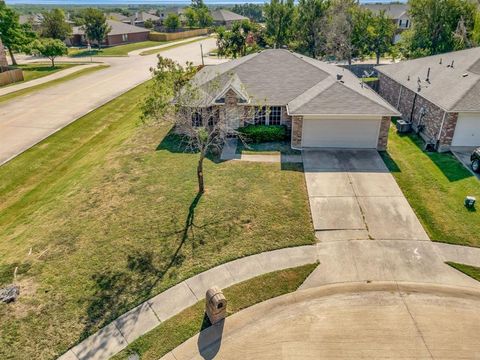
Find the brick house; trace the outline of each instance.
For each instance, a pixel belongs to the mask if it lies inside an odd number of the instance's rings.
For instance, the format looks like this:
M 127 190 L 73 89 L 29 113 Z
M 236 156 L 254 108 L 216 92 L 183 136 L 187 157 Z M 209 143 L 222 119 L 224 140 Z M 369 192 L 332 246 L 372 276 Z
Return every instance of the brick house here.
M 480 47 L 402 62 L 395 64 L 376 67 L 379 74 L 379 94 L 391 104 L 399 110 L 405 120 L 411 121 L 414 129 L 420 134 L 425 141 L 435 145 L 439 152 L 447 151 L 452 147 L 471 147 L 480 146 Z
M 390 117 L 400 115 L 397 111 L 367 86 L 362 86 L 361 82 L 348 70 L 283 49 L 261 51 L 223 64 L 203 68 L 193 79 L 193 85 L 200 90 L 203 105 L 210 119 L 203 119 L 199 116 L 192 120 L 199 125 L 212 120 L 212 116 L 218 118 L 222 117 L 233 129 L 250 124 L 285 125 L 291 132 L 291 146 L 296 149 L 311 148 L 372 148 L 385 151 L 387 145 Z
M 111 29 L 102 45 L 109 46 L 146 41 L 147 42 L 150 30 L 121 22 L 112 20 L 106 20 Z M 70 38 L 69 45 L 78 46 L 82 46 L 87 45 L 88 41 L 85 35 L 85 30 L 81 27 L 72 27 L 72 37 Z

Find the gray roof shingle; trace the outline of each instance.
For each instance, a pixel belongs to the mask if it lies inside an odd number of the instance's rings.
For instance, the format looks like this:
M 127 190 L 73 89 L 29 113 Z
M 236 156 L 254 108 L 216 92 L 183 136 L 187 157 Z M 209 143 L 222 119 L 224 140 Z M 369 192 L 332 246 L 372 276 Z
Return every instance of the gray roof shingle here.
M 248 20 L 248 18 L 244 16 L 235 13 L 228 10 L 223 9 L 219 9 L 211 12 L 212 17 L 214 21 L 218 22 L 231 21 L 237 21 Z
M 135 33 L 139 33 L 150 32 L 148 29 L 140 27 L 135 26 L 121 22 L 108 19 L 107 22 L 111 29 L 108 35 L 118 35 Z M 84 35 L 85 32 L 82 26 L 77 27 L 72 27 L 73 34 Z
M 236 91 L 247 96 L 251 104 L 260 104 L 288 106 L 290 115 L 359 114 L 390 116 L 399 115 L 396 110 L 367 86 L 362 86 L 360 80 L 348 70 L 282 49 L 268 50 L 253 54 L 219 65 L 206 67 L 199 72 L 194 79 L 194 84 L 203 91 L 205 96 L 213 100 L 229 83 L 230 78 L 235 77 L 234 85 Z M 342 75 L 341 81 L 336 80 L 338 74 Z M 216 81 L 215 87 L 210 85 Z
M 376 68 L 379 72 L 385 75 L 420 95 L 431 102 L 447 111 L 455 112 L 468 111 L 480 111 L 480 47 L 470 49 L 401 62 L 396 64 L 380 66 Z M 427 74 L 430 67 L 430 71 L 429 82 L 426 81 Z M 449 66 L 453 63 L 453 68 Z

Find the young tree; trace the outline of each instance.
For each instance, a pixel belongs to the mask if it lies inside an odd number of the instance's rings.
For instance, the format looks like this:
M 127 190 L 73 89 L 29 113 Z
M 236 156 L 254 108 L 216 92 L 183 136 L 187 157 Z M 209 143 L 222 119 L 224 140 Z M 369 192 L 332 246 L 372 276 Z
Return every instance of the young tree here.
M 164 23 L 166 27 L 169 31 L 176 31 L 180 26 L 180 21 L 178 15 L 174 13 L 170 13 L 165 20 L 165 23 Z
M 64 40 L 70 36 L 72 32 L 71 26 L 66 22 L 65 17 L 63 10 L 59 9 L 53 9 L 50 11 L 43 13 L 43 19 L 41 27 L 41 36 L 47 38 L 51 38 L 55 39 Z
M 291 39 L 293 21 L 295 17 L 295 8 L 293 0 L 271 0 L 271 3 L 265 5 L 266 32 L 270 42 L 275 48 L 280 47 L 289 43 Z
M 106 17 L 100 10 L 92 8 L 88 8 L 83 11 L 82 15 L 83 21 L 83 26 L 85 30 L 85 34 L 89 41 L 96 42 L 99 48 L 101 47 L 101 44 L 105 39 L 108 34 L 111 30 L 111 27 L 108 25 Z
M 197 166 L 198 194 L 203 194 L 205 190 L 203 165 L 205 157 L 212 151 L 221 149 L 228 136 L 237 134 L 237 132 L 229 126 L 232 116 L 240 116 L 235 110 L 230 114 L 227 109 L 222 117 L 217 114 L 218 109 L 210 106 L 211 99 L 202 95 L 191 81 L 195 71 L 190 63 L 185 68 L 172 60 L 160 57 L 157 68 L 153 70 L 153 84 L 143 106 L 143 112 L 144 118 L 159 122 L 165 122 L 173 124 L 176 133 L 181 135 L 188 150 L 198 152 L 199 156 Z M 221 90 L 218 84 L 212 82 L 203 86 L 203 91 L 210 93 Z
M 35 35 L 28 24 L 21 25 L 19 22 L 19 15 L 13 10 L 7 7 L 4 2 L 0 0 L 0 37 L 4 46 L 8 51 L 13 65 L 18 65 L 14 56 L 14 51 L 22 51 L 26 49 L 31 42 L 35 39 Z
M 317 55 L 318 28 L 320 19 L 324 17 L 329 3 L 325 0 L 299 0 L 297 10 L 298 14 L 295 23 L 295 32 L 300 52 L 301 52 L 313 57 Z
M 204 7 L 196 9 L 196 16 L 198 23 L 198 25 L 202 28 L 208 27 L 212 25 L 213 23 L 213 19 L 207 7 Z
M 371 19 L 372 21 L 371 26 L 368 27 L 369 36 L 371 45 L 370 50 L 374 52 L 376 56 L 376 64 L 378 65 L 380 61 L 381 56 L 390 51 L 392 44 L 393 37 L 395 33 L 395 26 L 391 19 L 387 16 L 385 11 L 381 10 L 377 15 L 373 15 Z
M 35 40 L 31 45 L 30 52 L 41 55 L 50 59 L 53 68 L 55 66 L 55 59 L 60 56 L 68 54 L 68 50 L 65 44 L 61 40 L 49 38 L 44 38 L 39 40 Z
M 155 25 L 153 21 L 150 19 L 146 19 L 144 22 L 144 27 L 147 29 L 153 29 Z

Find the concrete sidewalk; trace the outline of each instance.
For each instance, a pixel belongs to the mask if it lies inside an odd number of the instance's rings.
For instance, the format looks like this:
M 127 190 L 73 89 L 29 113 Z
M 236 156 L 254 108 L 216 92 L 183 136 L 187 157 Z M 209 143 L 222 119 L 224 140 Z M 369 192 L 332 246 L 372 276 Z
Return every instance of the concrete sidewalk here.
M 480 248 L 448 244 L 444 243 L 435 243 L 438 252 L 442 257 L 445 261 L 449 261 L 472 266 L 480 267 Z
M 71 349 L 59 358 L 63 360 L 106 359 L 122 350 L 130 343 L 154 328 L 161 323 L 196 303 L 205 297 L 206 290 L 214 285 L 224 288 L 266 273 L 316 262 L 318 258 L 316 249 L 314 245 L 276 250 L 242 258 L 213 268 L 184 281 L 149 300 L 121 316 L 116 320 Z
M 36 79 L 21 83 L 8 86 L 0 89 L 0 96 L 6 95 L 14 92 L 32 87 L 62 78 L 88 68 L 95 67 L 105 63 L 97 62 L 96 63 L 82 64 L 77 65 L 67 69 L 56 72 L 53 74 L 49 75 Z

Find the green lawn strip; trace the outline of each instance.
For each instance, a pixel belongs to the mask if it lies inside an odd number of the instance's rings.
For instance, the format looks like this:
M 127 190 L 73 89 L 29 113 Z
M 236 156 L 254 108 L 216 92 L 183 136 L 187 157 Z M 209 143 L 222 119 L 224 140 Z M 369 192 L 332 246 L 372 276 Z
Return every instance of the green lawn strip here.
M 55 65 L 53 68 L 50 63 L 30 63 L 28 64 L 14 66 L 14 68 L 18 68 L 23 70 L 24 82 L 28 82 L 28 81 L 44 77 L 45 76 L 50 75 L 59 71 L 67 69 L 81 64 L 77 63 L 60 63 Z M 5 86 L 10 86 L 14 85 L 14 84 L 10 84 Z
M 12 281 L 13 270 L 18 266 L 17 282 L 21 288 L 21 297 L 13 304 L 0 304 L 0 358 L 23 358 L 48 359 L 55 358 L 86 337 L 137 305 L 178 283 L 212 267 L 241 257 L 279 248 L 315 243 L 301 165 L 286 168 L 276 164 L 222 162 L 210 157 L 204 164 L 206 193 L 196 202 L 196 166 L 198 154 L 184 153 L 167 125 L 141 123 L 140 105 L 148 89 L 145 83 L 84 116 L 20 155 L 0 168 L 0 280 L 5 283 Z
M 153 359 L 157 360 L 170 351 L 201 331 L 205 326 L 204 319 L 205 301 L 203 300 L 162 323 L 154 329 L 129 345 L 125 350 L 113 357 L 114 360 L 128 359 L 129 355 L 136 353 L 144 360 Z M 316 268 L 317 264 L 307 265 L 265 274 L 235 285 L 223 290 L 225 296 L 228 302 L 227 310 L 229 316 L 255 304 L 295 291 L 305 280 L 312 271 Z
M 132 44 L 119 45 L 106 48 L 89 50 L 83 49 L 69 49 L 69 56 L 77 58 L 78 57 L 103 57 L 128 56 L 129 52 L 142 49 L 156 46 L 168 43 L 167 42 L 153 41 L 142 41 L 144 42 L 130 43 Z
M 257 143 L 259 144 L 253 143 L 244 144 L 243 142 L 239 141 L 236 150 L 237 154 L 265 155 L 275 155 L 279 154 L 292 155 L 301 155 L 300 151 L 292 149 L 290 145 L 290 141 L 277 142 Z
M 480 281 L 480 268 L 468 265 L 456 263 L 454 262 L 447 262 L 447 264 L 451 266 L 457 270 L 465 274 L 478 281 Z
M 109 65 L 102 64 L 97 66 L 86 68 L 60 78 L 40 84 L 27 88 L 10 93 L 5 95 L 0 96 L 0 103 L 11 100 L 18 97 L 59 84 L 68 81 L 75 79 L 81 76 L 86 75 L 93 72 L 107 68 Z
M 202 38 L 190 40 L 191 41 L 186 41 L 181 43 L 177 43 L 172 45 L 161 48 L 148 50 L 141 53 L 139 54 L 143 56 L 155 54 L 159 53 L 163 51 L 170 50 L 177 47 L 193 43 L 204 40 L 207 38 L 203 37 Z
M 465 196 L 470 195 L 480 198 L 480 187 L 477 179 L 450 153 L 428 153 L 423 151 L 423 141 L 416 135 L 398 135 L 392 126 L 390 131 L 388 151 L 382 154 L 384 160 L 432 240 L 447 243 L 480 247 L 480 223 L 477 211 L 467 209 L 463 203 Z

